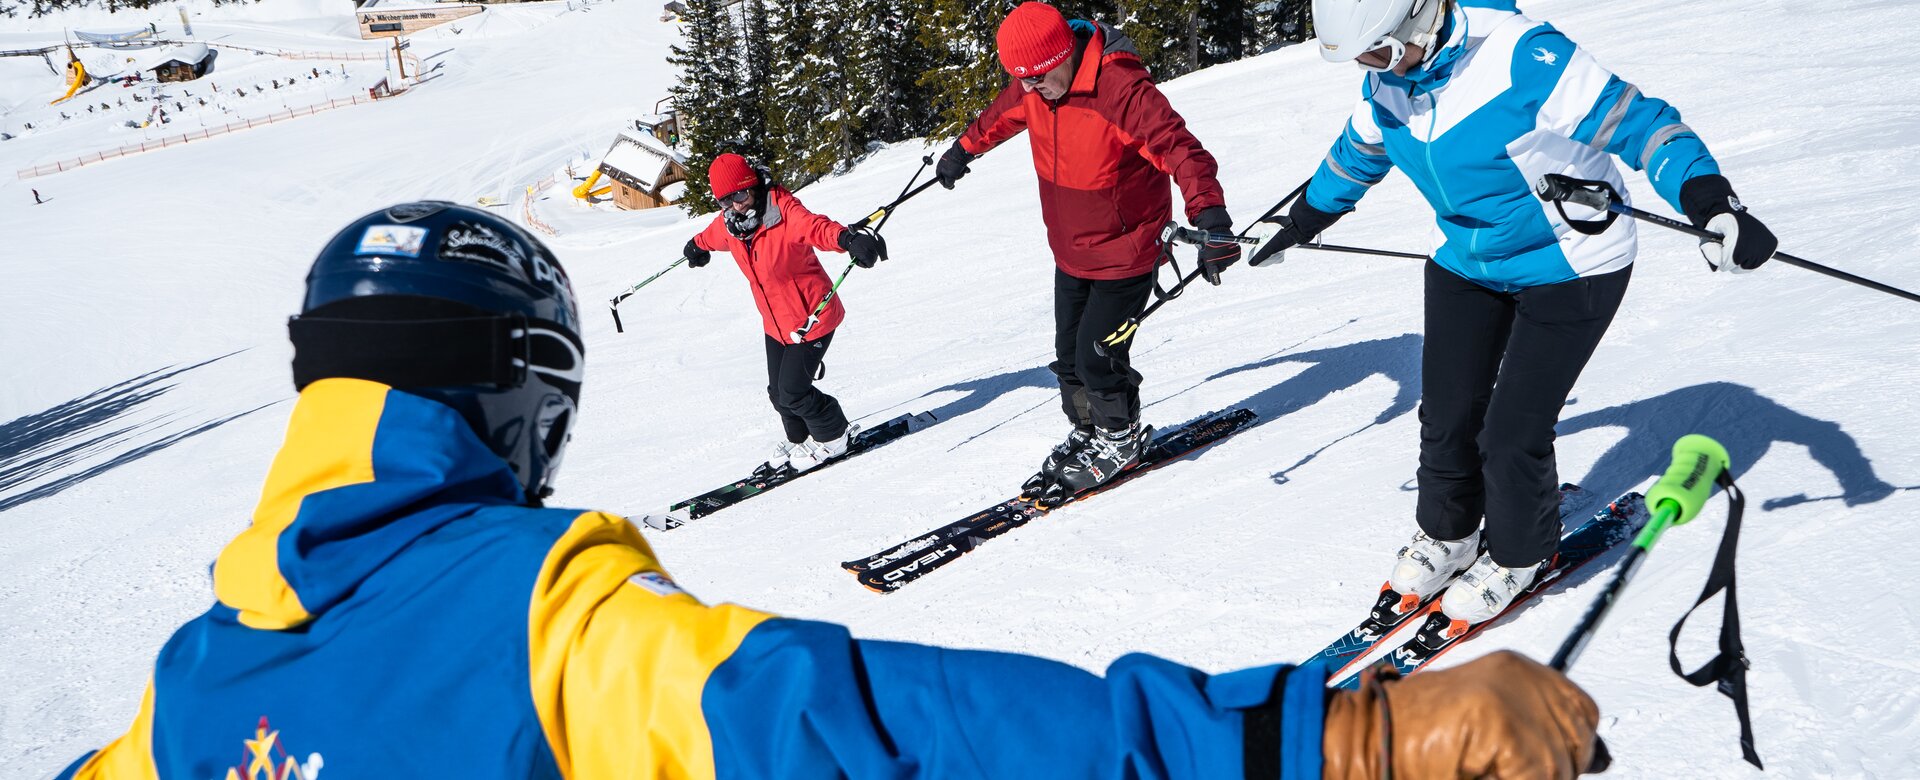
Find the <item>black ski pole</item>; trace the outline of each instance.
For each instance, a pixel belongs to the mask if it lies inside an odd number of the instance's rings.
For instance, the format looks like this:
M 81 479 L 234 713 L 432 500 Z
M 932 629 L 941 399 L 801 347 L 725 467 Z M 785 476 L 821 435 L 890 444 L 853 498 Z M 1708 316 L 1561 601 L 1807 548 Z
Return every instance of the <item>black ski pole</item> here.
M 1615 215 L 1622 215 L 1659 225 L 1703 239 L 1721 241 L 1725 237 L 1718 233 L 1695 227 L 1687 223 L 1625 205 L 1611 185 L 1605 182 L 1578 179 L 1560 174 L 1547 174 L 1538 181 L 1535 192 L 1542 199 L 1558 204 L 1570 202 Z M 1782 252 L 1776 252 L 1770 257 L 1780 262 L 1915 302 L 1920 302 L 1920 295 Z
M 1255 246 L 1260 240 L 1246 236 L 1252 227 L 1277 214 L 1289 203 L 1304 192 L 1310 180 L 1302 183 L 1237 234 L 1231 236 L 1183 228 L 1170 221 L 1163 229 L 1161 238 L 1163 258 L 1172 263 L 1170 247 L 1177 240 L 1184 243 L 1197 244 L 1209 241 L 1229 242 Z M 1177 284 L 1166 290 L 1155 289 L 1156 300 L 1139 314 L 1126 320 L 1096 345 L 1096 352 L 1104 355 L 1107 348 L 1117 346 L 1130 340 L 1142 322 L 1167 302 L 1177 297 L 1196 279 L 1202 275 L 1204 269 L 1196 268 L 1193 272 L 1179 276 Z M 1176 264 L 1175 273 L 1180 274 Z
M 1332 252 L 1370 255 L 1408 259 L 1429 260 L 1429 256 L 1425 254 L 1328 244 L 1316 242 L 1298 244 L 1295 248 Z
M 613 297 L 610 301 L 610 311 L 616 324 L 616 332 L 624 333 L 623 324 L 617 310 L 618 305 L 641 289 L 668 272 L 679 266 L 686 261 L 686 257 L 681 257 L 662 270 Z
M 847 226 L 848 230 L 868 232 L 876 236 L 897 207 L 938 183 L 938 179 L 932 179 L 915 187 L 914 183 L 925 169 L 933 163 L 933 157 L 923 155 L 923 164 L 910 179 L 898 197 L 852 225 Z M 837 290 L 856 266 L 851 260 L 838 276 L 829 291 L 811 311 L 806 322 L 799 328 L 788 334 L 792 343 L 801 343 L 804 338 L 819 321 L 820 316 L 837 294 Z

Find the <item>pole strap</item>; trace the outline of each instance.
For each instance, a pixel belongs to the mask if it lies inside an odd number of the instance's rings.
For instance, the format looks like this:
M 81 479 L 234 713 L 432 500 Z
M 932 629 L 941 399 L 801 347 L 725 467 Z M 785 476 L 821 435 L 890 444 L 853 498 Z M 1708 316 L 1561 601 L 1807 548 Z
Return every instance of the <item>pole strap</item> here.
M 1716 682 L 1718 691 L 1733 700 L 1740 727 L 1740 743 L 1744 759 L 1758 768 L 1764 768 L 1755 748 L 1746 685 L 1746 672 L 1750 665 L 1741 642 L 1736 590 L 1736 561 L 1738 540 L 1745 503 L 1744 494 L 1738 490 L 1729 474 L 1722 472 L 1717 481 L 1729 498 L 1730 507 L 1725 531 L 1701 595 L 1670 632 L 1670 666 L 1673 672 L 1695 688 Z M 1692 672 L 1684 672 L 1677 654 L 1677 641 L 1686 622 L 1701 605 L 1724 590 L 1722 625 L 1719 636 L 1719 654 Z

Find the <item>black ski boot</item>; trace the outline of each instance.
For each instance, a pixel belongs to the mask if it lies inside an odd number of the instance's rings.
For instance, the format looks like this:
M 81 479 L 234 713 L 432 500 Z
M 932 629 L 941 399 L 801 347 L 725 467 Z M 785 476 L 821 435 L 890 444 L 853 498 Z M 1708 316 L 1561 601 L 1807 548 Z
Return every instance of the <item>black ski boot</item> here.
M 1057 481 L 1062 466 L 1071 459 L 1094 436 L 1094 427 L 1075 427 L 1067 438 L 1053 448 L 1043 462 L 1038 473 L 1029 478 L 1022 486 L 1021 498 L 1032 499 L 1041 496 L 1050 485 Z
M 1037 501 L 1044 506 L 1055 506 L 1074 496 L 1107 483 L 1123 472 L 1137 465 L 1153 434 L 1153 428 L 1136 423 L 1126 429 L 1098 429 L 1079 450 L 1065 460 L 1056 478 L 1041 494 Z

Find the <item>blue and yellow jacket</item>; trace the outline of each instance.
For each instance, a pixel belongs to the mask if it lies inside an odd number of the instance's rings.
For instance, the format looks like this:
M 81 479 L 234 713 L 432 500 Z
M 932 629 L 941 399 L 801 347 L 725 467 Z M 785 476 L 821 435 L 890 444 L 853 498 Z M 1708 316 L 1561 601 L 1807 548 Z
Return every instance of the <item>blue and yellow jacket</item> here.
M 368 381 L 328 378 L 303 390 L 250 527 L 229 544 L 213 567 L 216 605 L 178 630 L 160 653 L 137 717 L 126 735 L 69 766 L 61 778 L 322 779 L 421 777 L 499 778 L 1038 777 L 1170 778 L 1319 777 L 1325 671 L 1266 667 L 1213 676 L 1141 654 L 1122 658 L 1102 677 L 1037 657 L 852 639 L 842 626 L 776 617 L 735 605 L 704 605 L 675 586 L 631 523 L 603 513 L 526 507 L 511 472 L 449 407 Z
M 1674 108 L 1617 77 L 1557 29 L 1520 14 L 1513 0 L 1460 0 L 1451 9 L 1441 50 L 1427 64 L 1403 77 L 1386 72 L 1367 75 L 1350 121 L 1313 177 L 1304 197 L 1310 206 L 1327 213 L 1349 212 L 1363 195 L 1397 166 L 1409 177 L 1436 212 L 1434 261 L 1457 275 L 1496 290 L 1511 291 L 1621 270 L 1633 262 L 1636 250 L 1634 219 L 1617 220 L 1602 234 L 1589 236 L 1573 230 L 1553 207 L 1533 196 L 1533 184 L 1547 172 L 1609 182 L 1626 197 L 1626 189 L 1611 157 L 1647 174 L 1656 192 L 1678 211 L 1680 186 L 1689 178 L 1720 172 L 1716 161 Z M 1567 213 L 1575 219 L 1593 219 L 1597 213 L 1569 204 Z

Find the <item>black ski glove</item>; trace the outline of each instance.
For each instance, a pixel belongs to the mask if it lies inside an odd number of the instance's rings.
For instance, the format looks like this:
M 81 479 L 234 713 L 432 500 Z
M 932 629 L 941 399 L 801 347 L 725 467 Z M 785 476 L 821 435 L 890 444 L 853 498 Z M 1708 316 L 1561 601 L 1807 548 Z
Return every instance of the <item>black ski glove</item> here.
M 683 250 L 683 256 L 686 260 L 688 266 L 692 268 L 700 268 L 706 265 L 711 259 L 711 252 L 700 248 L 693 239 L 689 239 Z
M 1262 221 L 1276 224 L 1280 227 L 1274 237 L 1260 246 L 1249 261 L 1250 266 L 1259 267 L 1284 261 L 1284 250 L 1309 241 L 1339 220 L 1344 214 L 1323 212 L 1307 203 L 1303 196 L 1295 200 L 1288 214 L 1270 217 Z
M 887 250 L 883 239 L 876 233 L 869 231 L 857 231 L 853 229 L 845 229 L 838 240 L 839 247 L 851 256 L 855 264 L 863 268 L 873 268 L 879 261 L 887 259 Z
M 1716 173 L 1688 179 L 1682 186 L 1680 200 L 1685 213 L 1694 226 L 1719 233 L 1725 238 L 1721 241 L 1701 239 L 1700 250 L 1712 270 L 1742 273 L 1756 269 L 1771 258 L 1778 246 L 1778 238 L 1741 204 L 1726 178 Z
M 956 138 L 952 146 L 942 155 L 936 166 L 935 178 L 945 189 L 952 190 L 956 182 L 970 171 L 969 164 L 976 156 L 967 151 Z
M 1200 247 L 1198 255 L 1201 274 L 1211 285 L 1220 286 L 1222 271 L 1239 261 L 1241 254 L 1240 244 L 1231 242 L 1215 243 L 1210 241 Z M 1232 234 L 1232 221 L 1224 206 L 1213 206 L 1203 210 L 1194 220 L 1194 227 L 1207 232 Z

